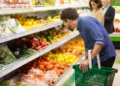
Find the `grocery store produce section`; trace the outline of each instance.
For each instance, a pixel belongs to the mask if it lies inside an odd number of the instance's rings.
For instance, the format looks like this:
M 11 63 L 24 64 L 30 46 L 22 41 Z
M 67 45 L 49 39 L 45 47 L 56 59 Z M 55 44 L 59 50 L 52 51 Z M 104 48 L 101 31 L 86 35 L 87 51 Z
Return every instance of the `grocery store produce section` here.
M 0 54 L 0 86 L 55 86 L 62 78 L 64 76 L 68 73 L 71 68 L 72 70 L 72 65 L 76 64 L 81 58 L 84 54 L 85 49 L 84 48 L 84 42 L 81 38 L 78 31 L 73 31 L 73 32 L 66 28 L 62 25 L 63 23 L 60 19 L 60 14 L 61 10 L 62 10 L 69 7 L 73 7 L 80 10 L 78 10 L 78 13 L 82 16 L 88 15 L 89 11 L 90 10 L 85 10 L 80 8 L 88 8 L 88 5 L 85 4 L 89 2 L 86 0 L 77 1 L 73 0 L 20 0 L 0 0 Z M 69 75 L 68 78 L 70 77 Z
M 29 84 L 33 84 L 36 86 L 41 86 L 38 84 L 42 84 L 44 86 L 51 86 L 53 82 L 54 83 L 57 82 L 58 78 L 73 64 L 84 54 L 84 43 L 82 39 L 80 40 L 75 39 L 72 41 L 70 41 L 65 45 L 61 48 L 58 48 L 54 49 L 50 52 L 48 52 L 42 56 L 39 57 L 28 63 L 22 67 L 17 70 L 19 75 L 14 78 L 13 78 L 8 81 L 6 81 L 0 82 L 0 85 L 8 83 L 12 85 L 15 84 L 18 86 L 23 86 L 21 85 L 29 86 Z M 3 60 L 3 64 L 9 64 L 10 60 L 12 62 L 20 57 L 15 55 L 15 58 L 14 55 L 12 55 L 13 57 L 8 57 L 11 56 L 11 55 L 5 54 L 7 55 L 2 55 L 5 59 Z M 22 49 L 24 50 L 17 51 L 17 53 L 21 51 L 22 55 L 20 53 L 21 58 L 22 58 L 23 55 L 26 56 L 26 54 L 30 54 L 31 53 L 36 52 L 36 50 L 28 49 Z M 7 47 L 1 48 L 2 52 L 1 54 L 8 52 L 10 53 L 8 54 L 12 54 L 6 45 L 2 45 L 0 46 L 5 46 Z M 16 78 L 20 78 L 20 81 L 16 81 Z M 77 46 L 76 44 L 77 42 Z M 18 44 L 18 41 L 17 42 Z M 32 83 L 31 82 L 32 80 Z
M 84 57 L 85 50 L 84 47 L 84 42 L 81 37 L 78 31 L 76 30 L 72 32 L 67 28 L 66 28 L 62 25 L 63 23 L 60 19 L 60 14 L 61 10 L 62 10 L 69 7 L 73 7 L 77 9 L 80 16 L 86 16 L 90 15 L 90 11 L 88 9 L 88 0 L 0 0 L 0 86 L 62 86 L 70 77 L 74 72 L 72 69 L 72 65 L 79 63 L 82 57 Z M 115 33 L 111 34 L 110 37 L 119 37 L 120 31 L 119 24 L 120 20 L 117 16 L 115 19 Z M 119 8 L 116 8 L 116 12 L 119 13 Z M 63 80 L 64 78 L 64 81 L 60 81 Z

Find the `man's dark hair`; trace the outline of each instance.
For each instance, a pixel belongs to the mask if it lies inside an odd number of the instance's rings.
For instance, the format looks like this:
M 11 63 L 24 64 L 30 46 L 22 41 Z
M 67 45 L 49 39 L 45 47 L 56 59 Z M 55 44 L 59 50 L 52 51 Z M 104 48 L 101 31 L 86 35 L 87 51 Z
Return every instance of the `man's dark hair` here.
M 101 8 L 103 6 L 101 0 L 91 0 L 89 1 L 90 11 L 94 11 L 93 10 L 91 3 L 92 1 L 96 3 L 97 4 L 99 4 L 98 8 Z
M 76 20 L 79 16 L 76 10 L 77 9 L 71 8 L 67 8 L 63 10 L 60 17 L 61 17 L 61 20 L 63 20 L 67 22 L 67 19 L 72 20 Z

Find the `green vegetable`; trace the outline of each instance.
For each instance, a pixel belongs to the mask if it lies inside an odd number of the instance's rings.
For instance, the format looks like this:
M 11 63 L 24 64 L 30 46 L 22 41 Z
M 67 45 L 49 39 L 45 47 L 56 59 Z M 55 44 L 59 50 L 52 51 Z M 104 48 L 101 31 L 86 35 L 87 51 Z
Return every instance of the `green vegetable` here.
M 0 84 L 0 86 L 11 86 L 9 81 L 1 81 Z
M 50 36 L 48 36 L 46 37 L 47 41 L 51 43 L 52 39 Z
M 21 25 L 19 21 L 16 19 L 15 18 L 16 23 L 18 26 Z
M 5 21 L 7 20 L 6 16 L 2 16 L 1 18 L 0 16 L 0 20 Z
M 7 46 L 8 45 L 3 44 L 1 45 L 0 46 L 0 64 L 3 64 L 4 65 L 12 63 L 15 59 L 16 60 L 15 56 L 13 54 L 9 49 Z
M 44 35 L 40 35 L 41 38 L 45 38 L 45 36 Z
M 16 33 L 16 32 L 18 29 L 18 27 L 11 27 L 13 28 L 9 28 L 12 33 Z
M 47 35 L 50 36 L 52 36 L 52 32 L 50 30 Z

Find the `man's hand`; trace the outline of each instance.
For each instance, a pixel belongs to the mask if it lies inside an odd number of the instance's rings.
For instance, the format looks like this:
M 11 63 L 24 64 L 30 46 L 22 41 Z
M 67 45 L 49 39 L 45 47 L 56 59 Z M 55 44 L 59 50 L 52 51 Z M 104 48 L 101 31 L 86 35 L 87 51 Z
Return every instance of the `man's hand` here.
M 82 70 L 83 72 L 87 72 L 88 71 L 88 67 L 87 67 L 89 64 L 89 60 L 85 60 L 85 61 L 81 63 L 79 67 L 81 71 Z
M 99 53 L 103 46 L 101 45 L 95 45 L 93 51 L 92 49 L 91 58 L 92 61 L 95 57 L 95 55 L 96 57 L 98 53 Z M 87 72 L 88 71 L 88 67 L 87 67 L 89 64 L 89 60 L 85 59 L 85 61 L 81 63 L 79 67 L 81 71 L 82 70 L 84 71 L 82 72 Z M 85 56 L 87 56 L 89 54 L 86 52 Z

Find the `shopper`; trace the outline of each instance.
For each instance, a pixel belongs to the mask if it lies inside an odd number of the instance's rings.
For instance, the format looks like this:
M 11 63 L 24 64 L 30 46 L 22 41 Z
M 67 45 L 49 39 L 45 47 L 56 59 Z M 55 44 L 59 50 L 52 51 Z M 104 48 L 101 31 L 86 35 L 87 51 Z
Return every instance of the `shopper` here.
M 104 24 L 104 14 L 102 9 L 100 8 L 102 8 L 102 4 L 101 0 L 91 0 L 89 1 L 90 11 L 92 11 L 92 12 L 91 16 L 99 20 L 99 22 L 101 22 L 103 26 Z
M 110 5 L 110 0 L 102 0 L 103 5 L 104 7 L 103 8 L 105 20 L 105 24 L 104 25 L 106 29 L 109 34 L 113 32 L 114 31 L 114 27 L 113 23 L 115 15 L 115 9 L 111 6 Z
M 87 59 L 88 54 L 88 50 L 91 50 L 92 48 L 92 55 L 91 53 L 92 57 L 93 65 L 96 65 L 97 63 L 96 55 L 99 53 L 100 56 L 101 66 L 110 67 L 112 67 L 115 60 L 115 58 L 116 54 L 115 49 L 109 36 L 103 25 L 96 19 L 92 17 L 88 16 L 89 17 L 80 17 L 77 12 L 74 8 L 68 8 L 64 10 L 63 10 L 61 14 L 61 18 L 63 22 L 67 29 L 68 27 L 72 32 L 77 26 L 77 29 L 80 33 L 82 38 L 83 38 L 85 45 L 85 56 Z M 80 64 L 80 69 L 84 71 L 85 72 L 89 71 L 88 70 L 87 66 L 89 63 L 89 62 L 86 58 L 86 60 Z

